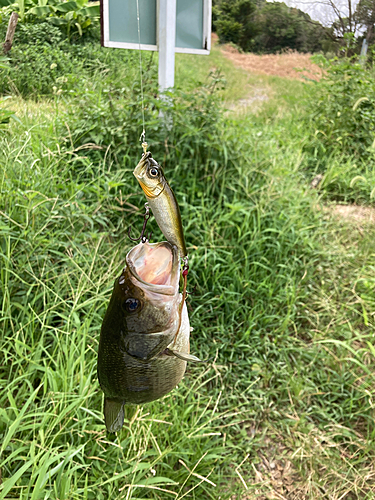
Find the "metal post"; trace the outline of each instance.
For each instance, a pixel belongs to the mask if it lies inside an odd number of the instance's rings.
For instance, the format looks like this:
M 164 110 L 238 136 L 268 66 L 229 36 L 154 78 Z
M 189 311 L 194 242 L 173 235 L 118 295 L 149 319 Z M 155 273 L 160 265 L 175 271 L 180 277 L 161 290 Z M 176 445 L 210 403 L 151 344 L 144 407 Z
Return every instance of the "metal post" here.
M 159 0 L 158 21 L 158 40 L 159 62 L 158 80 L 159 84 L 159 88 L 161 92 L 174 87 L 175 57 L 176 22 L 176 0 Z
M 360 62 L 363 66 L 366 62 L 366 60 L 368 45 L 367 41 L 364 37 L 363 41 L 360 56 Z

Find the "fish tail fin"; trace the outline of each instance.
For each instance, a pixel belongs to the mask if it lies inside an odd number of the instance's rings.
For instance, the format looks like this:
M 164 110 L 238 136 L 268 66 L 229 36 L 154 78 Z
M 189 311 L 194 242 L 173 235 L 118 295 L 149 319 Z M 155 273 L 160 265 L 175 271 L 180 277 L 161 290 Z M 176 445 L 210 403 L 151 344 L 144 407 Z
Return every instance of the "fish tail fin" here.
M 104 404 L 103 413 L 104 411 L 105 424 L 108 432 L 112 433 L 117 432 L 122 428 L 124 421 L 124 403 L 113 400 L 106 397 L 104 399 Z

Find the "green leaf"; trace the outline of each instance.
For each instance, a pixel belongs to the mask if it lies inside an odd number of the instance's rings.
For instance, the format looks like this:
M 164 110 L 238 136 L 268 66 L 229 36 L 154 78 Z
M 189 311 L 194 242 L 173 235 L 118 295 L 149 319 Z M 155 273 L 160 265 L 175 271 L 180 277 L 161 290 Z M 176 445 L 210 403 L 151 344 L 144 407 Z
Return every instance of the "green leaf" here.
M 32 8 L 26 13 L 31 14 L 32 14 L 38 17 L 47 17 L 47 16 L 55 11 L 55 8 L 49 5 L 45 5 L 47 6 L 37 6 Z
M 92 18 L 101 16 L 100 15 L 100 6 L 98 5 L 91 5 L 91 6 L 80 9 L 77 13 L 84 16 L 92 17 Z
M 18 428 L 22 419 L 28 408 L 34 400 L 40 388 L 39 386 L 29 397 L 22 407 L 16 418 L 9 427 L 3 439 L 2 446 L 1 444 L 0 454 L 5 450 L 7 446 L 14 434 Z M 17 408 L 14 409 L 17 411 Z
M 65 12 L 75 11 L 79 8 L 76 2 L 74 1 L 70 1 L 62 3 L 61 3 L 55 7 L 57 11 L 67 13 Z
M 77 13 L 74 11 L 70 11 L 66 13 L 64 17 L 66 20 L 71 21 L 76 18 L 77 18 Z
M 32 466 L 34 462 L 34 460 L 29 460 L 12 476 L 3 483 L 2 487 L 0 486 L 1 489 L 0 494 L 0 500 L 5 499 L 6 495 L 15 484 L 20 477 L 26 472 L 26 470 Z
M 66 20 L 63 18 L 54 17 L 50 17 L 49 20 L 49 22 L 55 26 L 62 26 L 67 24 Z

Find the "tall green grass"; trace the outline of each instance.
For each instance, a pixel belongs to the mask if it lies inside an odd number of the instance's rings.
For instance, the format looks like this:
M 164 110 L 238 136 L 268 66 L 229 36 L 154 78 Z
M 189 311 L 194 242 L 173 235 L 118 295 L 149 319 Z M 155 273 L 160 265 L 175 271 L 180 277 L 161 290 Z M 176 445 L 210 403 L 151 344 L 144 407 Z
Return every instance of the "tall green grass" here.
M 114 280 L 124 265 L 125 255 L 132 245 L 126 234 L 129 223 L 140 224 L 144 198 L 131 173 L 141 154 L 137 132 L 141 130 L 139 86 L 127 86 L 113 74 L 111 91 L 106 93 L 102 67 L 92 72 L 92 91 L 59 95 L 37 114 L 29 112 L 0 138 L 0 276 L 1 331 L 0 340 L 0 499 L 171 498 L 211 499 L 289 497 L 292 486 L 300 498 L 373 498 L 374 425 L 373 268 L 372 231 L 360 239 L 352 229 L 334 225 L 320 209 L 319 194 L 309 188 L 300 170 L 304 160 L 302 122 L 294 119 L 304 113 L 294 91 L 269 102 L 258 115 L 232 116 L 224 112 L 211 81 L 189 93 L 185 87 L 172 96 L 173 129 L 168 131 L 157 118 L 160 104 L 153 98 L 152 64 L 145 77 L 147 136 L 153 155 L 164 167 L 180 204 L 191 261 L 188 307 L 193 328 L 191 351 L 211 361 L 205 366 L 191 366 L 179 387 L 160 401 L 127 410 L 125 426 L 118 436 L 106 435 L 102 413 L 102 398 L 96 375 L 96 356 L 100 327 Z M 154 241 L 163 239 L 153 220 Z M 224 62 L 220 72 L 227 79 L 228 65 Z M 128 56 L 129 74 L 137 71 Z M 216 86 L 222 77 L 216 73 Z

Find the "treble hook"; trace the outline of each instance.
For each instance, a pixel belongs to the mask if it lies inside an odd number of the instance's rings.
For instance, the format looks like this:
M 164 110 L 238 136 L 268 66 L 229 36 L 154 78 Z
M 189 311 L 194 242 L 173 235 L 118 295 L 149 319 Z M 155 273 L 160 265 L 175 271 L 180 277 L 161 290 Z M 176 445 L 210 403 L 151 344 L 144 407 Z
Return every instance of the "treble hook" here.
M 146 235 L 145 237 L 145 233 L 147 222 L 151 215 L 150 212 L 149 208 L 148 203 L 145 203 L 145 207 L 146 211 L 144 215 L 144 220 L 141 235 L 137 238 L 132 238 L 130 234 L 132 226 L 130 225 L 128 229 L 128 235 L 130 239 L 131 240 L 135 242 L 141 240 L 143 244 L 144 243 L 150 240 L 152 235 L 151 231 L 148 236 Z

